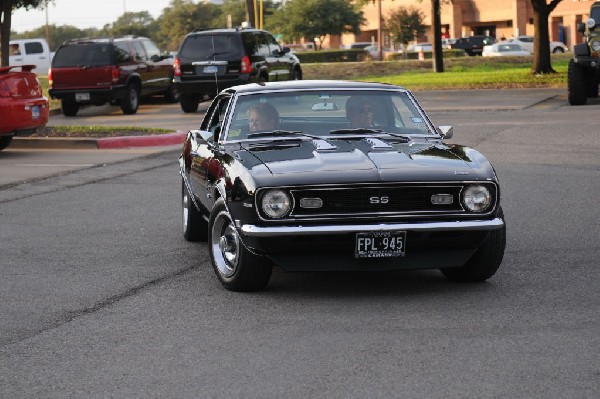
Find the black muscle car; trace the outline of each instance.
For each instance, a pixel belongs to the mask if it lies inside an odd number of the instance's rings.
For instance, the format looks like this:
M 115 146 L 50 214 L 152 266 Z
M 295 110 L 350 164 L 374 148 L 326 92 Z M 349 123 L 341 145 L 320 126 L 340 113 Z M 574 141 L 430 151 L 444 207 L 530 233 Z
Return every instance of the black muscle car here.
M 495 274 L 503 258 L 506 228 L 500 203 L 500 191 L 496 174 L 488 160 L 475 149 L 443 142 L 452 136 L 452 128 L 434 126 L 413 95 L 404 88 L 384 84 L 334 81 L 292 81 L 235 86 L 224 90 L 213 100 L 199 129 L 188 132 L 180 160 L 184 237 L 191 241 L 208 241 L 210 258 L 216 274 L 226 288 L 235 291 L 259 290 L 267 286 L 274 264 L 286 271 L 372 271 L 414 269 L 439 269 L 448 279 L 460 281 L 483 281 Z

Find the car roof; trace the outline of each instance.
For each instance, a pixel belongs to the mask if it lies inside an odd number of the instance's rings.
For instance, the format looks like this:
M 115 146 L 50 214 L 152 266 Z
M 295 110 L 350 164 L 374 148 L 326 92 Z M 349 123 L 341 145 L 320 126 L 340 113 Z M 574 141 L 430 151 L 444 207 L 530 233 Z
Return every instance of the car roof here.
M 225 33 L 231 33 L 254 32 L 268 32 L 260 29 L 250 28 L 217 28 L 215 29 L 199 29 L 188 33 L 187 35 L 200 35 L 204 34 Z
M 292 81 L 268 82 L 259 84 L 257 83 L 235 86 L 225 90 L 226 91 L 235 92 L 239 94 L 243 94 L 266 91 L 279 91 L 296 90 L 319 89 L 323 90 L 334 89 L 349 89 L 353 90 L 368 89 L 372 89 L 395 90 L 395 89 L 406 90 L 405 88 L 398 86 L 382 83 L 335 80 L 294 80 Z

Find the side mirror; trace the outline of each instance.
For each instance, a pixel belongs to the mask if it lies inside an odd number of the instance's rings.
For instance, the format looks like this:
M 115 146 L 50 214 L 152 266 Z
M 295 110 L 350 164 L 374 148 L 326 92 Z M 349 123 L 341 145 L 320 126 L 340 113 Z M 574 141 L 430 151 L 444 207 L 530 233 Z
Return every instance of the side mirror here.
M 154 62 L 158 62 L 162 60 L 161 56 L 154 54 L 156 55 L 152 55 L 150 59 Z
M 585 24 L 580 22 L 578 24 L 577 22 L 576 28 L 577 32 L 582 33 L 586 32 L 585 31 Z
M 453 127 L 451 126 L 439 126 L 438 128 L 438 132 L 444 139 L 448 139 L 452 138 L 453 134 Z
M 588 18 L 588 19 L 585 24 L 586 25 L 588 29 L 592 30 L 594 29 L 596 25 L 596 21 L 592 18 Z
M 284 55 L 285 54 L 290 53 L 291 49 L 288 47 L 284 47 L 282 51 Z

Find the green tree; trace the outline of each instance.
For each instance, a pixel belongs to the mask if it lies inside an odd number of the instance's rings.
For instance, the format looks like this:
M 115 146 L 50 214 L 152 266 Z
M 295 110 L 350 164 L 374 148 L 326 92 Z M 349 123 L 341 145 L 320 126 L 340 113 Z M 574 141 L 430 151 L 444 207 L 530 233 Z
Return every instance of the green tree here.
M 541 74 L 556 73 L 556 71 L 552 68 L 551 63 L 548 20 L 549 15 L 562 0 L 551 0 L 548 4 L 547 0 L 531 0 L 534 13 L 534 49 L 532 69 L 531 72 L 534 74 Z
M 406 8 L 404 7 L 400 7 L 388 13 L 390 14 L 385 20 L 384 28 L 388 31 L 395 41 L 401 43 L 406 47 L 408 43 L 415 40 L 426 32 L 426 27 L 423 23 L 424 16 L 421 11 L 413 7 Z
M 171 49 L 177 49 L 186 34 L 197 29 L 222 27 L 226 25 L 221 7 L 211 3 L 206 3 L 202 2 L 197 4 L 190 0 L 172 0 L 170 6 L 164 9 L 159 23 L 160 27 L 160 33 L 166 42 L 159 41 L 161 46 Z
M 20 8 L 24 8 L 28 9 L 35 8 L 48 4 L 46 0 L 0 0 L 0 66 L 7 66 L 9 63 L 9 46 L 11 30 L 12 16 L 12 10 Z
M 360 27 L 364 22 L 363 14 L 359 6 L 346 0 L 288 0 L 283 6 L 282 10 L 277 16 L 282 19 L 281 29 L 284 36 L 294 38 L 303 37 L 314 42 L 316 49 L 321 49 L 323 41 L 327 35 L 340 35 L 347 32 L 356 34 L 360 33 Z
M 132 35 L 149 37 L 157 28 L 154 18 L 150 15 L 148 11 L 142 11 L 138 12 L 126 12 L 122 15 L 114 22 L 112 24 L 109 30 L 112 36 L 117 36 Z
M 68 40 L 86 37 L 93 37 L 98 36 L 100 31 L 94 28 L 83 29 L 83 30 L 71 25 L 65 25 L 57 26 L 54 24 L 48 25 L 48 30 L 50 38 L 49 46 L 52 51 L 56 50 L 58 46 Z M 41 26 L 33 30 L 17 34 L 12 34 L 11 37 L 15 39 L 35 38 L 44 37 L 46 32 L 46 26 Z
M 246 0 L 224 0 L 222 6 L 222 12 L 226 21 L 228 15 L 232 15 L 231 16 L 232 27 L 241 26 L 242 22 L 247 21 L 247 14 L 245 8 Z

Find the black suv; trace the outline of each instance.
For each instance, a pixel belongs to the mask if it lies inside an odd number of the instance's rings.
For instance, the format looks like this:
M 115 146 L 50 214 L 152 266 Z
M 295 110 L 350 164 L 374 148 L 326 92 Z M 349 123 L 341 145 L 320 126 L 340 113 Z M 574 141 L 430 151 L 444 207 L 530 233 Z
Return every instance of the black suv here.
M 236 85 L 257 82 L 292 80 L 302 79 L 302 72 L 299 60 L 287 47 L 281 47 L 270 33 L 262 30 L 237 28 L 239 29 L 216 29 L 195 31 L 186 35 L 174 62 L 174 77 L 182 110 L 187 113 L 196 112 L 200 100 L 206 95 L 213 97 L 221 90 Z
M 136 114 L 139 104 L 139 97 L 158 94 L 164 96 L 167 102 L 177 102 L 179 98 L 173 80 L 173 57 L 162 55 L 158 48 L 149 38 L 129 36 L 121 38 L 110 39 L 102 38 L 69 40 L 59 47 L 54 57 L 48 76 L 50 89 L 49 93 L 52 98 L 61 99 L 62 109 L 65 116 L 76 116 L 80 106 L 88 104 L 101 105 L 107 102 L 120 105 L 124 114 Z
M 452 49 L 463 49 L 469 56 L 482 55 L 483 50 L 483 46 L 493 44 L 497 41 L 493 37 L 489 36 L 482 36 L 475 36 L 465 37 L 458 39 L 455 43 L 448 45 Z

